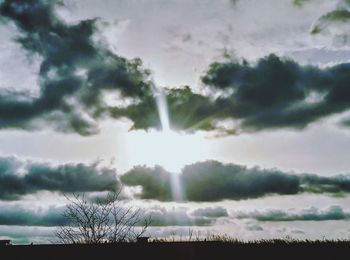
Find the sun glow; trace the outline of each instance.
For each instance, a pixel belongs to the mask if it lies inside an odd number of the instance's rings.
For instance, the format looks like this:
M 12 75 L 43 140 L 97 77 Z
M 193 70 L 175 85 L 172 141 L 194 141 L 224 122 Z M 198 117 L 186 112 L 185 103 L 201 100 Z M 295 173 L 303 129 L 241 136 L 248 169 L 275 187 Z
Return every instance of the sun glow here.
M 174 201 L 182 201 L 186 200 L 186 195 L 183 190 L 181 183 L 179 174 L 184 166 L 195 162 L 207 159 L 207 147 L 203 141 L 204 137 L 199 134 L 188 135 L 175 132 L 170 129 L 166 131 L 156 131 L 136 133 L 130 139 L 128 150 L 130 154 L 129 158 L 133 160 L 133 165 L 138 165 L 142 164 L 153 167 L 154 165 L 158 165 L 170 172 L 172 195 Z
M 200 134 L 182 134 L 169 130 L 167 131 L 148 131 L 150 132 L 141 131 L 130 134 L 129 138 L 130 138 L 128 150 L 130 154 L 129 158 L 133 160 L 135 165 L 138 164 L 144 164 L 150 166 L 159 165 L 171 172 L 175 173 L 179 173 L 184 165 L 207 159 L 208 155 L 209 155 L 208 148 L 203 141 L 205 137 Z
M 150 166 L 158 165 L 170 172 L 171 176 L 172 196 L 175 201 L 181 201 L 185 200 L 185 195 L 183 191 L 179 175 L 178 174 L 185 165 L 188 164 L 205 159 L 207 153 L 206 146 L 204 146 L 204 137 L 199 134 L 183 134 L 172 130 L 171 127 L 166 96 L 163 89 L 154 87 L 153 92 L 157 107 L 159 117 L 162 129 L 161 131 L 152 131 L 135 134 L 130 139 L 129 151 L 132 159 L 138 162 L 134 164 L 144 164 Z
M 155 131 L 141 132 L 144 134 L 135 134 L 131 139 L 132 143 L 138 149 L 131 151 L 132 157 L 140 163 L 148 165 L 159 165 L 173 173 L 179 173 L 182 167 L 186 165 L 197 161 L 203 159 L 203 156 L 206 152 L 206 148 L 203 144 L 204 137 L 199 134 L 191 134 L 179 133 L 171 129 L 170 120 L 166 96 L 163 89 L 153 86 L 153 92 L 157 107 L 159 117 L 162 129 L 161 131 Z

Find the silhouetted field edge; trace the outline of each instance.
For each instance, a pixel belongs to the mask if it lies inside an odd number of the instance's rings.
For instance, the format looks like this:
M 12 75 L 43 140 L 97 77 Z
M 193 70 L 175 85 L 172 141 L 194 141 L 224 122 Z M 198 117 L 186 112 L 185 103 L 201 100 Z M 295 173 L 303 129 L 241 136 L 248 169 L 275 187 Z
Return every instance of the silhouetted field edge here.
M 62 260 L 77 259 L 96 259 L 100 260 L 108 258 L 119 259 L 160 259 L 169 260 L 174 259 L 178 260 L 185 259 L 256 259 L 260 258 L 269 259 L 335 259 L 347 259 L 350 254 L 350 240 L 292 240 L 274 239 L 272 240 L 265 240 L 245 241 L 241 240 L 229 241 L 171 241 L 163 242 L 157 241 L 145 243 L 129 242 L 112 243 L 90 244 L 56 244 L 34 245 L 18 245 L 4 246 L 0 247 L 0 259 L 39 259 L 58 259 Z

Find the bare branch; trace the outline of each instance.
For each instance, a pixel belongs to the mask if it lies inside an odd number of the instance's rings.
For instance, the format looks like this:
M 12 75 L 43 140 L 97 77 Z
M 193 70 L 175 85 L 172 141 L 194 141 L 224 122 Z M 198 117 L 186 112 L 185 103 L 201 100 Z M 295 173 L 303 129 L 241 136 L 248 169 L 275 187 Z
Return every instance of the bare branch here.
M 106 242 L 113 243 L 125 241 L 126 242 L 134 241 L 145 233 L 151 222 L 151 218 L 145 219 L 141 227 L 136 227 L 141 223 L 140 212 L 139 208 L 135 210 L 131 207 L 125 207 L 120 206 L 120 202 L 119 195 L 121 194 L 121 190 L 109 193 L 103 204 L 100 204 L 87 199 L 85 194 L 73 194 L 72 197 L 65 196 L 69 203 L 67 205 L 63 215 L 68 221 L 70 225 L 60 225 L 56 231 L 56 236 L 60 243 L 68 244 L 85 243 L 93 244 Z

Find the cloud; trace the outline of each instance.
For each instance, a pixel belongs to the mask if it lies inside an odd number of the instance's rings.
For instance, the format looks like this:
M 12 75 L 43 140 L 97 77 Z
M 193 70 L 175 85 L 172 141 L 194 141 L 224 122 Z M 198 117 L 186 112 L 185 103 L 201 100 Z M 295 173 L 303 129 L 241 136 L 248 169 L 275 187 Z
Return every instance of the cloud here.
M 51 206 L 46 209 L 33 210 L 20 205 L 4 205 L 0 206 L 0 225 L 19 226 L 39 226 L 54 227 L 60 225 L 69 224 L 69 220 L 63 216 L 64 206 L 58 207 Z M 182 207 L 167 208 L 158 206 L 156 206 L 142 211 L 142 218 L 146 218 L 150 217 L 152 221 L 150 225 L 153 226 L 200 226 L 212 224 L 216 217 L 210 217 L 191 215 L 189 212 L 188 208 Z M 122 210 L 126 210 L 123 207 Z M 142 226 L 142 221 L 140 223 Z
M 43 191 L 64 192 L 68 193 L 77 192 L 87 192 L 92 200 L 103 201 L 106 192 L 117 190 L 122 182 L 127 187 L 141 186 L 141 192 L 137 192 L 132 196 L 144 199 L 154 199 L 162 201 L 172 201 L 171 180 L 171 174 L 159 166 L 152 167 L 137 166 L 124 174 L 119 179 L 114 168 L 101 167 L 96 164 L 89 165 L 78 163 L 70 163 L 58 165 L 34 162 L 24 162 L 12 157 L 2 157 L 0 161 L 0 200 L 16 200 L 25 195 Z M 249 168 L 233 164 L 225 164 L 215 161 L 206 161 L 185 166 L 179 176 L 186 199 L 190 201 L 217 201 L 227 199 L 237 200 L 262 197 L 271 194 L 296 194 L 304 192 L 315 193 L 327 193 L 340 196 L 350 192 L 350 175 L 341 175 L 330 177 L 325 177 L 312 174 L 295 174 L 287 173 L 274 169 Z M 221 215 L 228 214 L 224 209 L 216 208 L 208 208 L 193 213 L 198 216 Z M 128 197 L 127 193 L 121 195 Z
M 216 128 L 210 123 L 217 117 L 220 112 L 218 107 L 213 100 L 209 97 L 202 95 L 193 92 L 189 86 L 185 86 L 181 88 L 164 89 L 167 99 L 170 121 L 174 129 L 192 131 L 199 129 L 208 130 L 213 130 Z M 111 109 L 111 114 L 117 117 L 124 115 L 133 121 L 133 129 L 143 129 L 156 128 L 160 129 L 160 124 L 154 98 L 150 96 L 145 98 L 140 102 L 123 109 Z
M 0 199 L 5 200 L 14 200 L 19 199 L 22 195 L 31 194 L 44 190 L 63 192 L 80 192 L 103 191 L 112 191 L 117 189 L 119 183 L 114 169 L 100 168 L 96 165 L 73 164 L 65 164 L 56 166 L 45 163 L 31 163 L 33 162 L 22 163 L 14 158 L 0 158 Z
M 207 226 L 213 224 L 215 219 L 202 216 L 193 215 L 189 214 L 188 209 L 184 207 L 173 208 L 169 209 L 162 207 L 154 207 L 146 211 L 143 215 L 147 217 L 151 217 L 151 226 Z
M 83 20 L 73 24 L 66 23 L 56 15 L 55 10 L 59 5 L 64 5 L 62 1 L 5 0 L 0 5 L 1 22 L 15 25 L 18 31 L 16 42 L 31 56 L 39 57 L 41 61 L 39 76 L 40 93 L 35 97 L 27 93 L 6 89 L 0 90 L 0 128 L 17 128 L 36 129 L 41 128 L 43 124 L 63 132 L 75 132 L 85 136 L 98 133 L 99 119 L 127 117 L 132 121 L 132 129 L 160 128 L 160 123 L 152 91 L 153 85 L 150 79 L 150 71 L 144 68 L 140 59 L 128 60 L 115 54 L 95 38 L 99 35 L 100 20 L 96 19 Z M 243 62 L 231 61 L 211 64 L 202 79 L 211 94 L 206 95 L 193 92 L 190 87 L 166 89 L 172 125 L 175 129 L 193 131 L 197 130 L 218 131 L 227 134 L 236 134 L 242 131 L 256 131 L 277 128 L 285 128 L 302 129 L 322 118 L 350 109 L 347 101 L 350 96 L 348 89 L 350 64 L 346 63 L 323 69 L 311 66 L 302 66 L 295 62 L 272 55 L 261 59 L 254 65 Z M 127 107 L 108 104 L 104 97 L 107 92 L 114 92 L 122 100 L 132 100 Z M 320 20 L 343 20 L 347 18 L 346 10 L 341 9 Z M 299 5 L 306 1 L 294 1 L 294 5 Z
M 306 64 L 311 63 L 320 65 L 324 67 L 334 66 L 334 64 L 339 64 L 348 62 L 350 59 L 350 53 L 349 49 L 335 48 L 314 47 L 310 48 L 299 50 L 295 50 L 286 52 L 286 56 L 293 57 L 293 61 L 294 60 L 300 63 Z
M 294 6 L 298 7 L 302 7 L 305 3 L 313 1 L 311 0 L 291 0 L 291 2 Z M 230 0 L 230 1 L 232 5 L 236 5 L 239 1 L 240 0 Z
M 166 90 L 170 119 L 173 129 L 192 131 L 198 130 L 215 131 L 224 134 L 237 134 L 241 132 L 251 132 L 263 130 L 283 128 L 302 129 L 323 118 L 349 110 L 350 106 L 348 102 L 350 95 L 348 86 L 350 82 L 350 63 L 345 63 L 322 69 L 315 66 L 303 66 L 291 60 L 281 58 L 273 54 L 258 60 L 256 64 L 245 62 L 232 61 L 220 63 L 212 63 L 207 71 L 203 76 L 202 80 L 208 90 L 206 95 L 195 93 L 188 86 Z M 159 128 L 159 120 L 153 98 L 149 97 L 123 110 L 111 111 L 118 117 L 120 112 L 133 120 L 135 129 Z
M 350 1 L 346 0 L 339 0 L 334 10 L 329 11 L 318 18 L 312 25 L 310 33 L 313 35 L 317 35 L 322 34 L 328 37 L 332 35 L 333 45 L 338 46 L 344 46 L 348 45 L 349 32 L 350 10 Z
M 18 30 L 16 41 L 29 55 L 42 58 L 39 77 L 40 93 L 38 97 L 33 97 L 26 93 L 21 93 L 3 89 L 0 93 L 0 128 L 16 127 L 21 128 L 38 128 L 38 120 L 63 132 L 73 131 L 83 135 L 95 134 L 98 130 L 98 119 L 109 114 L 105 111 L 109 107 L 103 99 L 103 91 L 114 91 L 123 97 L 137 99 L 150 94 L 149 82 L 147 78 L 150 72 L 142 68 L 142 63 L 139 59 L 128 60 L 115 54 L 93 39 L 98 32 L 98 19 L 83 20 L 75 24 L 67 24 L 58 17 L 55 12 L 55 7 L 64 3 L 60 1 L 28 0 L 4 0 L 0 6 L 1 22 L 15 24 Z
M 230 0 L 230 1 L 232 5 L 236 5 L 238 1 L 239 0 Z
M 227 217 L 228 215 L 228 213 L 226 209 L 218 206 L 219 207 L 213 207 L 199 208 L 195 210 L 192 214 L 194 216 L 206 217 L 210 218 Z
M 272 194 L 278 194 L 283 195 L 292 194 L 296 194 L 304 192 L 315 193 L 329 193 L 335 195 L 339 195 L 350 192 L 350 175 L 340 175 L 332 177 L 324 177 L 312 174 L 292 174 L 273 169 L 249 168 L 243 166 L 232 164 L 225 164 L 215 161 L 206 161 L 192 164 L 184 167 L 179 177 L 187 200 L 192 201 L 218 201 L 226 199 L 238 200 L 261 197 Z M 121 181 L 126 185 L 142 187 L 141 198 L 148 199 L 154 199 L 164 201 L 172 200 L 171 191 L 171 174 L 158 166 L 153 168 L 143 167 L 136 167 L 122 176 Z
M 154 166 L 156 167 L 151 168 L 144 166 L 136 166 L 125 174 L 121 176 L 121 181 L 125 184 L 131 186 L 136 186 L 141 185 L 143 190 L 142 191 L 142 198 L 147 199 L 152 199 L 157 198 L 157 199 L 166 201 L 171 200 L 170 175 L 166 170 L 159 166 Z
M 259 197 L 270 193 L 289 194 L 296 194 L 299 190 L 299 182 L 296 176 L 285 174 L 281 172 L 275 171 L 262 170 L 257 168 L 249 169 L 245 167 L 232 164 L 225 165 L 215 161 L 207 161 L 190 165 L 183 168 L 180 178 L 186 194 L 186 198 L 191 201 L 213 201 L 225 199 L 241 199 Z M 128 185 L 141 185 L 143 189 L 142 198 L 165 200 L 171 200 L 171 196 L 170 173 L 159 167 L 152 168 L 142 167 L 137 167 L 128 172 L 121 177 L 122 182 Z
M 344 120 L 341 122 L 341 125 L 346 127 L 350 127 L 350 118 L 348 118 Z
M 257 224 L 252 224 L 254 225 L 248 225 L 246 228 L 247 230 L 252 231 L 262 231 L 264 230 L 261 226 Z
M 240 130 L 253 131 L 275 128 L 288 128 L 301 129 L 322 118 L 348 110 L 350 106 L 347 101 L 350 96 L 348 87 L 350 80 L 349 74 L 350 64 L 346 63 L 323 69 L 313 66 L 302 66 L 290 60 L 279 58 L 273 54 L 259 60 L 256 65 L 251 65 L 246 62 L 213 63 L 207 72 L 202 78 L 203 82 L 215 89 L 229 92 L 228 97 L 216 99 L 216 103 L 222 111 L 220 118 L 229 118 L 238 122 Z
M 53 241 L 57 241 L 57 238 L 55 236 L 55 227 L 48 227 L 26 226 L 4 226 L 0 225 L 0 239 L 10 239 L 13 244 L 29 244 L 33 242 L 35 244 L 49 244 Z
M 300 176 L 301 186 L 303 191 L 307 192 L 318 193 L 323 193 L 327 192 L 332 193 L 336 195 L 340 195 L 345 192 L 350 192 L 350 176 L 348 175 L 340 175 L 332 177 L 324 177 L 311 174 L 305 174 Z
M 154 206 L 142 209 L 142 220 L 138 224 L 143 225 L 143 219 L 152 219 L 150 226 L 205 226 L 212 225 L 217 218 L 227 216 L 227 212 L 226 209 L 220 207 L 216 208 L 200 208 L 192 212 L 186 207 L 176 207 L 168 208 L 160 206 Z M 22 226 L 55 227 L 61 225 L 69 224 L 69 219 L 65 218 L 63 214 L 65 207 L 63 206 L 58 207 L 54 206 L 47 207 L 46 209 L 39 208 L 35 210 L 19 204 L 4 204 L 0 206 L 0 225 L 17 226 Z M 121 211 L 126 211 L 127 208 L 121 207 Z M 200 214 L 205 212 L 209 214 Z
M 332 206 L 325 210 L 320 210 L 314 207 L 307 209 L 302 210 L 296 213 L 283 211 L 284 210 L 271 210 L 264 212 L 255 211 L 248 213 L 238 213 L 236 217 L 242 219 L 246 218 L 255 219 L 259 221 L 314 221 L 337 220 L 346 220 L 350 219 L 350 212 L 345 212 L 340 206 Z
M 189 165 L 184 167 L 182 173 L 182 181 L 186 195 L 189 200 L 200 201 L 215 201 L 225 199 L 244 199 L 258 197 L 273 193 L 280 194 L 294 194 L 298 192 L 299 188 L 299 182 L 296 176 L 283 173 L 279 171 L 269 170 L 264 170 L 257 168 L 248 169 L 246 167 L 233 164 L 224 164 L 214 161 L 206 161 Z
M 294 6 L 301 7 L 306 3 L 309 2 L 311 2 L 311 0 L 293 0 L 292 3 Z
M 312 34 L 316 34 L 320 33 L 330 26 L 333 25 L 344 23 L 346 23 L 350 21 L 350 11 L 343 9 L 339 9 L 332 11 L 325 14 L 318 19 L 313 26 L 311 33 Z
M 33 210 L 20 205 L 2 205 L 0 208 L 0 225 L 17 226 L 32 226 L 53 227 L 61 225 L 68 224 L 69 220 L 64 217 L 63 214 L 65 207 L 55 207 L 51 206 L 44 210 Z M 188 208 L 184 207 L 179 207 L 167 208 L 159 206 L 156 206 L 142 210 L 142 218 L 146 219 L 150 216 L 151 220 L 150 226 L 205 226 L 213 224 L 216 218 L 221 216 L 202 216 L 190 213 Z M 139 224 L 143 226 L 142 221 Z
M 68 224 L 68 220 L 62 215 L 63 213 L 64 207 L 49 207 L 48 209 L 35 211 L 24 207 L 19 205 L 2 205 L 0 208 L 0 225 L 19 226 L 44 226 L 48 227 L 61 225 Z

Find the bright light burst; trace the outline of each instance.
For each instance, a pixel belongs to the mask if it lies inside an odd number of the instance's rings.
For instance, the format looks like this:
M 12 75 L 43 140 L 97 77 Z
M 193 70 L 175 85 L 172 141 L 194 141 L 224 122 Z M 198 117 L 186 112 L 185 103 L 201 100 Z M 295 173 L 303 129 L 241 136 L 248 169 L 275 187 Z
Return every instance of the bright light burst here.
M 132 158 L 142 164 L 151 166 L 156 165 L 160 165 L 171 173 L 172 196 L 175 201 L 183 201 L 185 198 L 178 173 L 179 173 L 184 165 L 205 159 L 206 151 L 203 140 L 204 137 L 199 134 L 187 135 L 189 134 L 181 134 L 171 130 L 170 122 L 166 97 L 162 89 L 154 87 L 153 91 L 162 128 L 161 131 L 144 132 L 144 134 L 132 136 L 128 151 L 132 154 Z
M 129 156 L 127 156 L 129 159 L 131 164 L 144 164 L 150 166 L 159 165 L 171 172 L 178 173 L 180 172 L 183 166 L 199 161 L 208 159 L 210 153 L 207 147 L 203 141 L 205 136 L 200 133 L 192 134 L 184 134 L 175 132 L 171 130 L 166 131 L 151 131 L 147 132 L 143 131 L 137 131 L 129 133 L 128 140 L 128 147 L 126 147 Z

